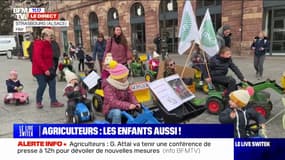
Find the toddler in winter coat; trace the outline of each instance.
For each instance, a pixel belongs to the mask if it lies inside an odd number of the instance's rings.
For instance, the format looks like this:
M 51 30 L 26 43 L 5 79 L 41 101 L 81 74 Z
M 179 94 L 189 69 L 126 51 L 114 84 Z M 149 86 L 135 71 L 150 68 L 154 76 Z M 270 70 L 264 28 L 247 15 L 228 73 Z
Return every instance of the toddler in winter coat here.
M 16 70 L 11 70 L 9 74 L 9 78 L 10 79 L 6 80 L 7 91 L 8 93 L 6 98 L 8 99 L 13 98 L 13 93 L 20 91 L 23 89 L 23 85 L 20 81 L 19 79 L 18 81 L 18 74 Z
M 121 110 L 134 110 L 141 107 L 133 93 L 129 87 L 129 83 L 128 78 L 129 71 L 127 67 L 112 60 L 109 64 L 109 68 L 108 71 L 110 74 L 110 76 L 102 82 L 102 87 L 104 91 L 104 94 L 103 113 L 109 121 L 110 119 L 112 124 L 121 124 Z
M 64 69 L 65 77 L 67 84 L 65 88 L 64 89 L 64 96 L 67 96 L 68 100 L 67 105 L 68 106 L 67 110 L 68 114 L 72 116 L 75 109 L 76 104 L 80 102 L 82 102 L 87 105 L 88 109 L 90 110 L 92 106 L 91 107 L 91 102 L 88 98 L 87 100 L 87 92 L 79 82 L 78 77 L 75 73 L 67 69 Z
M 264 117 L 259 113 L 255 111 L 253 107 L 249 107 L 248 104 L 251 95 L 253 95 L 253 89 L 251 88 L 246 89 L 248 90 L 241 89 L 231 92 L 229 96 L 230 99 L 229 102 L 230 107 L 227 107 L 224 111 L 220 113 L 219 118 L 220 122 L 226 124 L 232 123 L 234 126 L 234 136 L 237 138 L 246 138 L 250 135 L 247 135 L 247 129 L 249 124 L 252 120 L 257 122 L 261 128 L 259 131 L 259 136 L 266 138 L 265 121 L 266 121 Z

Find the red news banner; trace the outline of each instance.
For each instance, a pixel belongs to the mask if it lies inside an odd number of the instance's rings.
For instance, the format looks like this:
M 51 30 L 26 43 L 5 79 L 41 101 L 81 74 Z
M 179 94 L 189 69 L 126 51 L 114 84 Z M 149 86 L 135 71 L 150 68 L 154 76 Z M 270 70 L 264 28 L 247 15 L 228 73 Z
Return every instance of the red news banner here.
M 59 15 L 58 13 L 50 12 L 44 12 L 42 13 L 29 13 L 28 15 L 28 19 L 31 20 L 59 20 Z

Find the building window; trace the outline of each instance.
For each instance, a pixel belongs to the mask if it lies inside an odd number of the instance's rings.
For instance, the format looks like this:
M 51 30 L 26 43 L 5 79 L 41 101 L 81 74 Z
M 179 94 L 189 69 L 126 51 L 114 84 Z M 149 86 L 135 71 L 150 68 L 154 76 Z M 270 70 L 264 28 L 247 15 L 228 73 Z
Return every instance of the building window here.
M 82 35 L 82 33 L 80 21 L 80 17 L 77 15 L 75 16 L 74 17 L 74 21 L 73 19 L 74 27 L 75 45 L 78 46 L 83 46 Z
M 68 47 L 69 43 L 68 45 L 67 31 L 67 27 L 61 27 L 61 43 L 63 47 L 63 51 L 66 53 L 68 53 L 68 49 L 69 45 Z M 62 18 L 59 20 L 66 21 L 64 20 L 66 19 Z
M 98 35 L 98 18 L 95 12 L 91 12 L 89 15 L 89 23 L 90 39 L 90 46 L 92 51 L 93 51 L 94 45 Z
M 118 25 L 119 25 L 119 15 L 117 9 L 113 8 L 111 8 L 110 10 L 109 8 L 108 15 L 108 24 L 107 22 L 108 26 L 108 30 L 109 36 L 112 36 L 113 32 L 113 28 Z
M 197 3 L 196 16 L 198 28 L 200 26 L 205 14 L 207 8 L 209 8 L 209 9 L 211 16 L 212 22 L 215 30 L 217 31 L 221 26 L 221 0 L 198 0 Z
M 160 22 L 160 33 L 166 37 L 167 47 L 168 45 L 167 52 L 172 53 L 177 53 L 178 39 L 178 20 L 177 5 L 177 1 L 175 0 L 161 0 L 160 3 L 160 14 L 159 18 Z
M 138 51 L 139 52 L 145 52 L 145 23 L 144 12 L 144 8 L 141 3 L 136 3 L 132 5 L 131 10 L 131 18 L 130 16 L 131 30 L 132 34 L 131 35 L 132 44 L 132 48 Z

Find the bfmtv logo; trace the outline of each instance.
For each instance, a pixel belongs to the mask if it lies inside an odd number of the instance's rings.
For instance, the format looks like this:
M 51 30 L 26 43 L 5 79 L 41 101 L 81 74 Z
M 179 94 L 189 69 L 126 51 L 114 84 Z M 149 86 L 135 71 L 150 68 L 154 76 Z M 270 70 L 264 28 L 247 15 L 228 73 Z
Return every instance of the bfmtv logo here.
M 20 125 L 21 126 L 18 126 L 19 131 L 18 134 L 19 132 L 19 137 L 33 137 L 33 126 L 31 125 Z

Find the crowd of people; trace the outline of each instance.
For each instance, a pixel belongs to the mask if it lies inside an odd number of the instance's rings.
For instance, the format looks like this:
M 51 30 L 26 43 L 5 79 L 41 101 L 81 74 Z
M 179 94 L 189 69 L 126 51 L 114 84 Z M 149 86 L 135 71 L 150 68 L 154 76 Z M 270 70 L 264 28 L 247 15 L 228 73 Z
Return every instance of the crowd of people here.
M 109 39 L 105 39 L 103 33 L 99 33 L 98 38 L 94 46 L 92 55 L 87 55 L 81 45 L 77 47 L 70 42 L 69 47 L 69 53 L 64 53 L 63 61 L 78 60 L 78 71 L 83 73 L 85 64 L 86 58 L 93 62 L 98 61 L 99 67 L 99 71 L 102 77 L 102 88 L 104 92 L 103 113 L 112 123 L 121 124 L 121 110 L 133 110 L 141 107 L 129 87 L 128 76 L 130 72 L 128 67 L 132 60 L 132 54 L 129 49 L 127 40 L 120 26 L 116 26 L 113 30 L 113 34 Z M 251 110 L 246 107 L 251 96 L 249 92 L 237 89 L 235 79 L 227 75 L 229 69 L 231 69 L 241 81 L 247 81 L 242 73 L 232 60 L 231 42 L 231 28 L 227 25 L 223 25 L 217 32 L 217 40 L 219 47 L 219 51 L 214 57 L 208 57 L 204 55 L 198 45 L 196 45 L 196 51 L 192 58 L 193 65 L 192 67 L 202 71 L 202 80 L 205 80 L 208 84 L 217 85 L 223 85 L 226 89 L 224 94 L 228 107 L 220 115 L 220 123 L 233 123 L 237 125 L 235 133 L 236 137 L 245 137 L 245 126 L 241 126 L 250 119 L 257 119 L 263 128 L 265 128 L 264 119 L 257 113 L 253 110 Z M 52 29 L 46 28 L 41 31 L 41 38 L 33 41 L 31 50 L 32 74 L 35 78 L 38 84 L 36 94 L 36 107 L 40 109 L 44 107 L 43 100 L 43 95 L 47 85 L 49 94 L 51 107 L 63 107 L 64 103 L 57 101 L 56 82 L 57 70 L 61 55 L 61 51 L 59 46 L 55 39 L 55 35 Z M 254 67 L 256 71 L 256 78 L 261 79 L 263 75 L 263 65 L 266 52 L 269 48 L 270 43 L 264 32 L 260 32 L 250 47 L 254 53 Z M 73 95 L 73 91 L 81 91 L 86 103 L 90 106 L 90 101 L 87 100 L 86 91 L 79 86 L 79 80 L 77 75 L 69 67 L 70 71 L 66 76 L 67 85 L 65 88 L 65 94 L 69 99 L 67 104 L 74 107 L 75 103 L 71 98 Z M 159 33 L 153 41 L 156 47 L 153 52 L 149 65 L 156 64 L 151 67 L 154 71 L 158 72 L 160 53 L 161 55 L 161 39 Z M 17 78 L 17 71 L 10 71 L 10 78 L 6 81 L 8 93 L 17 92 L 18 88 L 23 86 Z M 165 67 L 164 78 L 175 73 L 175 60 L 169 58 L 165 62 Z M 243 118 L 237 118 L 243 116 Z

